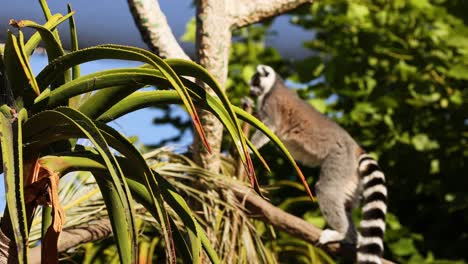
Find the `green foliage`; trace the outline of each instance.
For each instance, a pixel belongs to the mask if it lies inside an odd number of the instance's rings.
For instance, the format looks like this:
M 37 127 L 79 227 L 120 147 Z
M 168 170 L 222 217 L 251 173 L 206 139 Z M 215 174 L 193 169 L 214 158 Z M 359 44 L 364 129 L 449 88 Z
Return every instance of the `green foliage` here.
M 317 98 L 333 101 L 326 107 L 326 113 L 335 118 L 342 125 L 367 149 L 377 154 L 388 179 L 390 199 L 389 210 L 397 216 L 405 227 L 395 228 L 396 217 L 390 216 L 388 222 L 390 227 L 385 239 L 388 247 L 386 256 L 399 262 L 418 263 L 438 263 L 436 259 L 441 258 L 456 260 L 468 258 L 464 246 L 468 241 L 468 234 L 465 227 L 468 223 L 467 196 L 464 186 L 468 184 L 465 176 L 468 153 L 468 139 L 466 117 L 467 106 L 468 48 L 467 44 L 468 28 L 463 21 L 449 13 L 451 12 L 465 19 L 467 14 L 461 1 L 400 1 L 368 0 L 363 1 L 331 0 L 314 3 L 307 14 L 294 17 L 293 22 L 303 27 L 316 31 L 316 38 L 305 43 L 316 55 L 296 64 L 299 72 L 291 78 L 300 82 L 311 82 L 306 91 Z

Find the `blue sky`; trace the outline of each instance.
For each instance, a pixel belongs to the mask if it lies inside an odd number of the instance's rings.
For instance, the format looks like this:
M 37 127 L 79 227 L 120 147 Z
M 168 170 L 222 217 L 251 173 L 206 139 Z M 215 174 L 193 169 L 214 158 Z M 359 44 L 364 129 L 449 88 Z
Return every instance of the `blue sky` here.
M 146 48 L 144 43 L 129 11 L 127 1 L 121 0 L 69 0 L 65 1 L 49 0 L 48 5 L 53 13 L 67 13 L 66 4 L 70 3 L 74 11 L 80 45 L 82 47 L 107 43 L 130 45 Z M 274 21 L 272 28 L 277 34 L 267 37 L 267 44 L 274 46 L 279 49 L 281 54 L 285 57 L 296 58 L 303 58 L 305 53 L 309 52 L 303 46 L 304 40 L 310 39 L 314 33 L 306 31 L 299 27 L 291 26 L 289 22 L 290 16 L 279 16 Z M 8 23 L 12 18 L 17 20 L 28 19 L 41 23 L 45 21 L 38 1 L 24 0 L 8 0 L 2 2 L 0 10 L 0 43 L 4 40 L 7 28 L 11 28 Z M 174 34 L 178 38 L 184 33 L 186 24 L 196 14 L 191 0 L 160 0 L 160 5 Z M 191 43 L 180 43 L 188 54 L 193 55 L 195 46 Z M 68 36 L 67 22 L 58 28 L 63 35 Z M 63 41 L 65 48 L 69 47 L 68 38 L 64 37 Z

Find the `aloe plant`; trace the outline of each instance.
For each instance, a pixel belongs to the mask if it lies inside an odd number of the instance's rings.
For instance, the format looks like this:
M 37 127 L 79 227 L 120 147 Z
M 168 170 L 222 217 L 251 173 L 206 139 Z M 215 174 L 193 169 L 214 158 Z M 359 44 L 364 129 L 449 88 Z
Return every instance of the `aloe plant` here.
M 212 76 L 200 66 L 192 62 L 180 60 L 162 59 L 148 51 L 133 47 L 107 44 L 78 50 L 75 25 L 70 5 L 68 15 L 52 14 L 44 1 L 40 1 L 47 21 L 42 25 L 29 20 L 10 21 L 16 32 L 8 31 L 8 39 L 1 51 L 2 92 L 5 96 L 0 107 L 0 139 L 6 188 L 6 212 L 2 220 L 2 231 L 8 237 L 20 263 L 28 263 L 28 246 L 30 229 L 37 206 L 42 206 L 42 261 L 49 263 L 58 261 L 57 240 L 67 218 L 60 202 L 58 188 L 60 180 L 67 173 L 77 171 L 90 171 L 94 177 L 104 200 L 112 227 L 121 263 L 136 263 L 138 256 L 138 229 L 135 220 L 135 200 L 141 203 L 159 224 L 167 259 L 173 264 L 178 255 L 186 262 L 200 263 L 202 247 L 213 263 L 220 263 L 219 258 L 187 204 L 167 180 L 161 177 L 157 171 L 150 168 L 141 154 L 128 139 L 105 123 L 140 108 L 157 104 L 181 103 L 185 106 L 200 137 L 205 137 L 194 105 L 212 111 L 221 121 L 234 141 L 253 186 L 259 191 L 248 149 L 259 155 L 241 131 L 238 116 L 265 132 L 278 145 L 297 168 L 292 158 L 276 136 L 252 116 L 233 106 Z M 79 64 L 100 59 L 117 59 L 143 62 L 144 66 L 102 71 L 80 76 Z M 36 76 L 32 73 L 29 57 L 41 40 L 44 44 L 50 63 Z M 57 27 L 68 19 L 71 33 L 72 50 L 68 53 L 63 49 Z M 203 82 L 216 93 L 216 97 L 211 95 L 192 81 L 193 77 Z M 22 31 L 26 27 L 37 31 L 25 41 Z M 146 86 L 157 86 L 157 91 L 141 92 L 136 90 Z M 84 146 L 77 143 L 79 138 L 88 139 L 92 146 Z M 183 225 L 174 225 L 176 220 Z M 168 214 L 168 208 L 175 213 Z

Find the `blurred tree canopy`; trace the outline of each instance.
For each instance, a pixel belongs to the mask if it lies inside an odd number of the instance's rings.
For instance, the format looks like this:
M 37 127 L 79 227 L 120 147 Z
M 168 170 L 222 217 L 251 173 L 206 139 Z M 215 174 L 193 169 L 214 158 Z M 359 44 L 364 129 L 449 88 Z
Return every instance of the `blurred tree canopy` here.
M 342 125 L 367 149 L 376 153 L 389 181 L 390 209 L 410 231 L 424 235 L 414 243 L 421 252 L 432 251 L 438 257 L 450 259 L 467 259 L 468 229 L 468 196 L 466 191 L 468 184 L 466 165 L 468 153 L 467 113 L 468 77 L 468 27 L 458 16 L 466 18 L 468 11 L 463 2 L 441 1 L 344 1 L 320 1 L 311 6 L 310 12 L 293 18 L 294 23 L 316 32 L 316 38 L 304 44 L 317 54 L 296 64 L 298 74 L 293 78 L 303 84 L 315 80 L 314 84 L 307 87 L 308 94 L 324 100 L 333 97 L 334 101 L 327 106 L 326 112 L 332 116 Z M 404 257 L 407 252 L 393 251 L 399 257 Z
M 304 44 L 313 54 L 298 62 L 282 58 L 276 49 L 265 46 L 265 37 L 272 33 L 269 29 L 270 22 L 241 29 L 237 32 L 231 52 L 229 72 L 228 91 L 234 103 L 248 92 L 247 84 L 257 64 L 269 64 L 282 74 L 304 99 L 342 125 L 366 149 L 377 156 L 387 176 L 389 188 L 389 202 L 388 231 L 386 235 L 386 257 L 401 263 L 466 263 L 468 256 L 466 249 L 468 242 L 468 169 L 468 103 L 468 5 L 466 1 L 423 0 L 321 0 L 292 14 L 291 22 L 311 32 L 312 39 Z M 299 215 L 320 226 L 324 224 L 315 204 L 308 202 L 300 186 L 296 185 L 293 174 L 271 145 L 262 151 L 269 164 L 275 164 L 272 175 L 260 177 L 263 183 L 278 187 L 270 193 L 270 198 L 284 209 Z M 305 168 L 311 184 L 316 180 L 318 170 Z M 282 260 L 290 260 L 297 256 L 281 254 Z M 292 239 L 280 233 L 278 239 Z

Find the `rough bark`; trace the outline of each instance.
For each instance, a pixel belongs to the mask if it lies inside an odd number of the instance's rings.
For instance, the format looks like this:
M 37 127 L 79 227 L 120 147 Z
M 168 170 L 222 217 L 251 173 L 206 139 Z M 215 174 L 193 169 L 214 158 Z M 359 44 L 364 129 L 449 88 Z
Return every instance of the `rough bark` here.
M 138 28 L 144 41 L 153 52 L 164 58 L 177 58 L 190 60 L 189 56 L 186 54 L 178 43 L 168 23 L 166 18 L 159 5 L 159 1 L 149 0 L 127 0 L 128 4 L 136 25 Z
M 228 16 L 227 9 L 228 11 L 227 1 L 211 0 L 199 0 L 197 3 L 197 10 L 196 19 L 197 25 L 196 48 L 197 62 L 207 69 L 215 78 L 223 88 L 227 79 L 229 52 L 231 41 L 231 32 L 230 28 L 231 22 Z M 223 127 L 216 117 L 207 111 L 201 109 L 199 112 L 202 123 L 210 145 L 213 149 L 213 153 L 208 153 L 203 146 L 199 137 L 195 136 L 193 149 L 194 153 L 194 160 L 201 166 L 208 169 L 213 172 L 218 173 L 220 168 L 221 161 L 219 156 L 220 151 Z
M 256 23 L 262 20 L 276 16 L 292 10 L 304 4 L 313 2 L 313 0 L 241 0 L 239 1 L 231 1 L 232 5 L 230 9 L 230 16 L 232 20 L 232 24 L 233 28 L 237 28 L 245 26 Z

